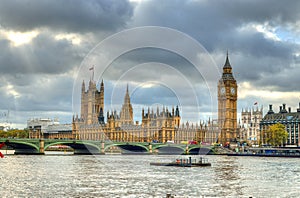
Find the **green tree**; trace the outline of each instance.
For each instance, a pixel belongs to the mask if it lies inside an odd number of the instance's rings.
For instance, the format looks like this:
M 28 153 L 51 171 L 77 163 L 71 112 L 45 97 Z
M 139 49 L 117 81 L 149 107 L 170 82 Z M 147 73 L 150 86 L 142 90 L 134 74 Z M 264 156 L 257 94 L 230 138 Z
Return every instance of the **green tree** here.
M 5 138 L 28 138 L 29 136 L 29 134 L 28 129 L 21 130 L 17 129 L 10 129 L 12 130 L 4 131 L 0 131 L 0 137 Z
M 270 129 L 266 131 L 266 142 L 272 145 L 273 146 L 279 146 L 284 144 L 285 143 L 288 136 L 288 132 L 285 130 L 285 126 L 283 124 L 277 123 L 275 124 L 270 126 L 269 128 Z

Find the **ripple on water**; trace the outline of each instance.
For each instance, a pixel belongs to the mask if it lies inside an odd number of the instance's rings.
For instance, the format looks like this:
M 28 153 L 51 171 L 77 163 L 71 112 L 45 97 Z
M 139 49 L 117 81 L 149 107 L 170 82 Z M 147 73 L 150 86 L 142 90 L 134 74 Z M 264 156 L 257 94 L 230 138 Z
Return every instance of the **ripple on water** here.
M 300 190 L 300 159 L 272 158 L 244 157 L 207 156 L 212 163 L 212 167 L 192 168 L 164 167 L 150 166 L 149 163 L 155 161 L 172 161 L 177 156 L 146 156 L 106 155 L 104 156 L 8 156 L 0 160 L 0 173 L 1 184 L 0 193 L 2 197 L 129 197 L 165 197 L 166 193 L 170 193 L 179 197 L 267 197 L 297 197 Z

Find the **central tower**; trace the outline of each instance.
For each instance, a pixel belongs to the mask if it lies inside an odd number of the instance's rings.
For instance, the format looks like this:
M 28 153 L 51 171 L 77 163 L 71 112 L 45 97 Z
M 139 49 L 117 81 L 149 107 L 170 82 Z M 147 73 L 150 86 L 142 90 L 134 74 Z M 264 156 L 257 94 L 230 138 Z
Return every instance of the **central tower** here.
M 218 83 L 218 123 L 220 131 L 218 142 L 222 143 L 223 145 L 227 142 L 232 142 L 236 141 L 237 135 L 237 85 L 236 81 L 233 76 L 232 72 L 232 68 L 230 64 L 228 56 L 228 51 L 227 54 L 225 64 L 223 67 L 223 71 L 222 76 Z
M 133 124 L 133 110 L 130 100 L 129 92 L 128 88 L 128 84 L 127 83 L 126 95 L 125 93 L 124 101 L 120 114 L 120 120 L 121 124 L 128 125 Z

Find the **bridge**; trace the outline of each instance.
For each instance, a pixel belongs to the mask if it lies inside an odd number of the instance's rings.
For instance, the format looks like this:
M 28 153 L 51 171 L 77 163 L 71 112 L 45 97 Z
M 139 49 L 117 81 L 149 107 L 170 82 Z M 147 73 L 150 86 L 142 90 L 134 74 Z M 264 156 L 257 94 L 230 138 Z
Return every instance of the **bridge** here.
M 80 155 L 81 154 L 105 154 L 109 150 L 114 147 L 118 147 L 123 153 L 128 154 L 200 154 L 207 154 L 211 150 L 210 146 L 178 144 L 159 143 L 137 142 L 124 142 L 102 141 L 83 140 L 63 139 L 22 139 L 0 138 L 0 143 L 4 142 L 8 147 L 14 149 L 16 154 L 45 154 L 45 150 L 52 147 L 49 146 L 61 145 L 65 145 L 70 147 L 74 150 L 74 154 Z

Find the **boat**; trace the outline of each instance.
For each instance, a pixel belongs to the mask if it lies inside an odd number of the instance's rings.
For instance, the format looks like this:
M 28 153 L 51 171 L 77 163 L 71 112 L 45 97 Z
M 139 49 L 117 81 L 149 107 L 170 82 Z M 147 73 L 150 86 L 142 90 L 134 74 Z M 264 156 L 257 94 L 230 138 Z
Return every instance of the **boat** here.
M 201 157 L 200 157 L 198 161 L 197 159 L 190 157 L 186 158 L 177 158 L 175 161 L 167 163 L 168 162 L 151 162 L 150 165 L 157 166 L 167 166 L 184 167 L 200 167 L 211 166 L 211 163 L 208 162 L 208 159 Z

